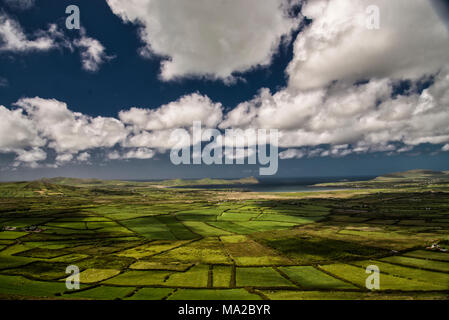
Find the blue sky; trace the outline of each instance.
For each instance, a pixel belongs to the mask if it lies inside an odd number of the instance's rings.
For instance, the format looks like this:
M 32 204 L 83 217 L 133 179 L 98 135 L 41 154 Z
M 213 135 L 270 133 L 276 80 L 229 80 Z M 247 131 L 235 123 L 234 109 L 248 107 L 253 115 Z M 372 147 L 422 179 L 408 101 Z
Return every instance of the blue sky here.
M 291 59 L 292 51 L 291 45 L 283 47 L 276 54 L 271 66 L 244 73 L 246 81 L 232 86 L 226 85 L 221 81 L 183 79 L 178 81 L 165 82 L 158 80 L 161 58 L 143 59 L 136 50 L 143 45 L 139 38 L 137 26 L 123 23 L 121 19 L 113 14 L 105 1 L 62 1 L 41 0 L 28 10 L 12 10 L 7 6 L 2 6 L 4 10 L 17 19 L 28 34 L 40 29 L 46 29 L 49 23 L 57 23 L 63 30 L 66 18 L 65 9 L 72 4 L 77 4 L 80 9 L 81 23 L 90 37 L 101 40 L 108 53 L 116 57 L 95 73 L 87 73 L 81 69 L 79 54 L 73 54 L 68 50 L 55 50 L 30 54 L 3 53 L 0 57 L 3 77 L 9 80 L 9 86 L 2 88 L 2 104 L 6 106 L 15 102 L 21 97 L 32 97 L 53 98 L 66 102 L 71 110 L 95 116 L 99 115 L 115 117 L 123 109 L 135 106 L 147 108 L 156 108 L 193 92 L 199 92 L 208 96 L 214 101 L 219 101 L 229 108 L 234 108 L 238 103 L 251 99 L 261 88 L 266 87 L 275 90 L 286 85 L 286 76 L 284 71 Z M 68 38 L 75 39 L 79 34 L 79 30 L 64 30 Z
M 188 1 L 161 0 L 103 1 L 0 0 L 0 180 L 17 180 L 56 176 L 69 176 L 132 179 L 194 178 L 199 177 L 240 177 L 258 174 L 258 165 L 174 166 L 170 161 L 170 132 L 178 128 L 188 129 L 191 121 L 200 120 L 208 128 L 278 129 L 281 133 L 279 176 L 326 176 L 371 175 L 418 168 L 448 170 L 449 150 L 449 36 L 444 1 L 433 1 L 438 10 L 427 1 L 411 0 L 386 1 L 312 0 L 306 1 L 268 0 L 261 4 L 255 0 L 221 2 L 208 0 Z M 68 30 L 65 25 L 68 5 L 78 5 L 82 30 Z M 366 9 L 374 4 L 379 11 L 379 26 L 373 30 L 364 25 L 372 18 Z

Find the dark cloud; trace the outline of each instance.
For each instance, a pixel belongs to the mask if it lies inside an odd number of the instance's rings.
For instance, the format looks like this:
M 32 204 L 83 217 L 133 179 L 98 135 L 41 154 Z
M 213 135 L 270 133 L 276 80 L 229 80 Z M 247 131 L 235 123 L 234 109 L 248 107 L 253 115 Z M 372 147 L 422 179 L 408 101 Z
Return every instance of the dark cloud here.
M 435 9 L 440 16 L 444 21 L 447 27 L 449 28 L 449 1 L 447 0 L 431 0 L 432 3 Z

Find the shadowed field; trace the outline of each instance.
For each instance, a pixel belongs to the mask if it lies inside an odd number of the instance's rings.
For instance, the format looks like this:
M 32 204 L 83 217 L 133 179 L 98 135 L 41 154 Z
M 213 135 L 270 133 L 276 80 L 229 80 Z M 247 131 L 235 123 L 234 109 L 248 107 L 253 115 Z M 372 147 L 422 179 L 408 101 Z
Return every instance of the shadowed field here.
M 393 176 L 365 183 L 365 189 L 317 193 L 259 194 L 228 190 L 163 189 L 164 184 L 62 179 L 0 184 L 0 275 L 0 299 L 52 298 L 57 299 L 341 299 L 449 299 L 449 253 L 425 250 L 431 244 L 439 244 L 442 249 L 449 248 L 449 201 L 445 180 L 426 184 L 421 175 L 407 188 L 403 178 Z M 370 292 L 365 287 L 367 265 L 377 265 L 381 270 L 380 291 Z M 80 268 L 81 290 L 72 291 L 65 288 L 66 267 L 74 264 Z M 401 182 L 400 189 L 388 184 Z

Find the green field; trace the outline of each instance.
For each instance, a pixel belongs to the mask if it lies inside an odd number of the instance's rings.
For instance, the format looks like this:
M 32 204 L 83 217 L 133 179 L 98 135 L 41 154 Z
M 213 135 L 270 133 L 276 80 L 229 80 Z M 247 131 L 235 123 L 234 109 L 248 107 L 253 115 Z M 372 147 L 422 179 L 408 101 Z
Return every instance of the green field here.
M 425 184 L 426 180 L 415 173 L 411 175 L 386 177 L 363 183 L 365 189 L 305 193 L 265 194 L 228 190 L 195 189 L 193 182 L 176 181 L 155 183 L 69 179 L 62 178 L 30 182 L 0 183 L 0 299 L 15 299 L 186 300 L 332 299 L 449 299 L 449 253 L 427 250 L 433 244 L 439 244 L 441 248 L 449 248 L 449 189 L 440 176 L 431 175 L 433 184 Z M 81 290 L 68 290 L 65 285 L 66 267 L 76 265 L 80 271 Z M 365 287 L 368 265 L 377 265 L 380 270 L 380 290 L 371 291 Z M 184 185 L 190 189 L 166 187 Z

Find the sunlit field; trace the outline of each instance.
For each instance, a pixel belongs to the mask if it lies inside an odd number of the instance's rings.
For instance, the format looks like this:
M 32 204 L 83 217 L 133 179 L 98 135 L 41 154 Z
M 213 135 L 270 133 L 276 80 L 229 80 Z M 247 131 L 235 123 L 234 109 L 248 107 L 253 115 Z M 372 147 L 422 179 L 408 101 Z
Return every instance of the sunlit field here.
M 399 179 L 393 179 L 396 187 L 371 188 L 307 193 L 260 194 L 235 190 L 213 190 L 175 189 L 149 183 L 55 179 L 34 182 L 8 183 L 0 185 L 0 268 L 0 299 L 169 299 L 215 299 L 220 300 L 297 299 L 449 299 L 449 253 L 443 251 L 449 248 L 449 189 L 444 183 L 407 185 Z M 69 290 L 66 286 L 66 268 L 72 264 L 80 268 L 80 290 Z M 380 270 L 380 289 L 372 291 L 365 287 L 368 265 L 377 265 Z M 434 244 L 439 244 L 439 250 L 428 250 Z

